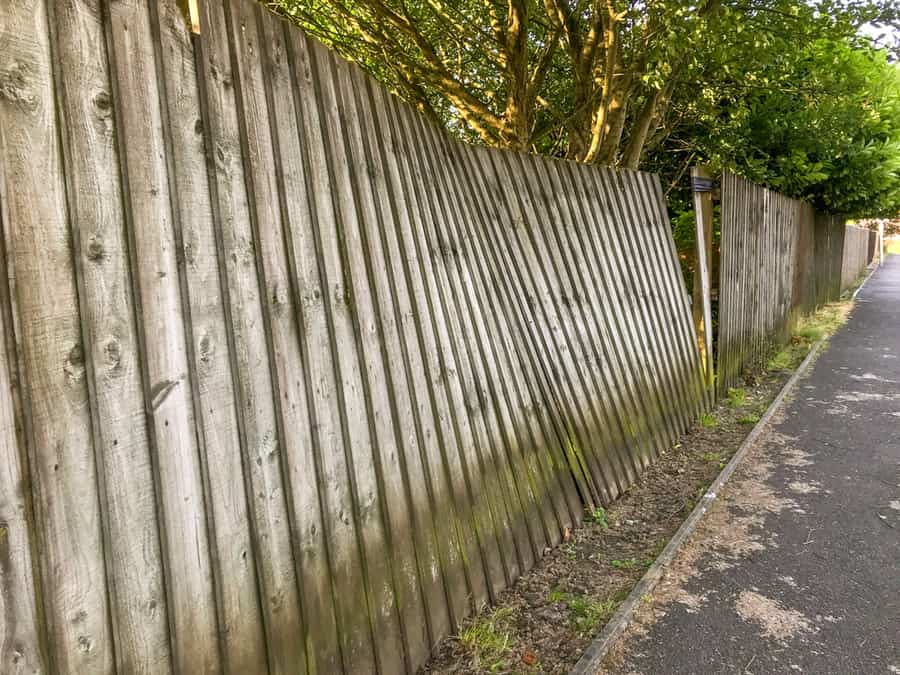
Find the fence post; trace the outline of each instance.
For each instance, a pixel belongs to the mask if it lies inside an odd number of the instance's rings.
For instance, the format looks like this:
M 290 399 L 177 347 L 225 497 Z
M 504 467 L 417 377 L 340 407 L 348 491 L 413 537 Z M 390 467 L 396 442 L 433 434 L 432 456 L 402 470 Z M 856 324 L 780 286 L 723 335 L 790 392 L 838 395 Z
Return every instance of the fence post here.
M 696 263 L 694 267 L 692 311 L 707 388 L 712 391 L 714 383 L 714 360 L 712 355 L 711 276 L 710 263 L 712 256 L 713 210 L 712 197 L 713 182 L 710 173 L 703 167 L 693 167 L 691 171 L 693 200 L 696 229 Z
M 879 222 L 878 237 L 878 241 L 877 241 L 879 260 L 879 265 L 883 265 L 884 259 L 884 222 L 883 220 Z

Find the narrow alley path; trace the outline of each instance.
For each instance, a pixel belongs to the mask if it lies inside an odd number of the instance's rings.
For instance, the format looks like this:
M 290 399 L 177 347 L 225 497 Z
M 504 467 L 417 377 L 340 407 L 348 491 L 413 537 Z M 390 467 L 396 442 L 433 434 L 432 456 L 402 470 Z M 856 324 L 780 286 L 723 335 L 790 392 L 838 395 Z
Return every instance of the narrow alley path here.
M 654 674 L 687 673 L 900 673 L 900 256 L 891 256 L 862 289 L 848 323 L 835 334 L 767 432 L 752 449 L 715 503 L 626 634 L 626 639 L 607 661 L 609 672 Z

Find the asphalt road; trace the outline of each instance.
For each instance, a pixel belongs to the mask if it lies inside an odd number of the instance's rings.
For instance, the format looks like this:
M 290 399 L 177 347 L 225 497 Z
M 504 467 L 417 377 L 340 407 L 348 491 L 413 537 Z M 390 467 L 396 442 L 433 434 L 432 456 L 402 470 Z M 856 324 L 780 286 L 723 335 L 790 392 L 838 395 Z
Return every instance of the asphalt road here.
M 900 674 L 900 256 L 891 256 L 863 288 L 848 322 L 834 335 L 771 428 L 748 455 L 654 593 L 608 665 L 614 673 L 869 673 Z

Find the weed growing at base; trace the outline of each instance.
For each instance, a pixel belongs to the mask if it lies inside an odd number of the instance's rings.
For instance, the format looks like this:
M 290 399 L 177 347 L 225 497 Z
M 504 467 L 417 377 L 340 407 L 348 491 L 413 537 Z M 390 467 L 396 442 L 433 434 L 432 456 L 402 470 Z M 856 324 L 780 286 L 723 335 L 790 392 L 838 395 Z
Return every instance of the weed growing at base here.
M 484 617 L 473 622 L 460 632 L 459 641 L 473 652 L 474 660 L 478 667 L 490 672 L 495 672 L 506 667 L 505 655 L 510 651 L 510 635 L 505 623 L 513 616 L 514 609 L 510 607 L 501 607 Z

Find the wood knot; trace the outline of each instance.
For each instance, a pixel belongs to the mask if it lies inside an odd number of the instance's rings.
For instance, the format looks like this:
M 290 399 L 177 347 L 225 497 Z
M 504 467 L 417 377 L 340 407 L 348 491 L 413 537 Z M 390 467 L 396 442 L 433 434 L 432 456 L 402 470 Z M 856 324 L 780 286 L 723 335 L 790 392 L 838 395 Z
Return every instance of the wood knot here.
M 93 101 L 94 106 L 103 116 L 107 116 L 111 110 L 112 106 L 112 101 L 109 93 L 105 90 L 101 90 L 94 96 Z
M 0 73 L 0 98 L 19 105 L 27 109 L 34 109 L 37 104 L 37 98 L 33 92 L 30 85 L 32 77 L 26 64 L 13 61 L 8 68 Z
M 198 346 L 199 360 L 205 365 L 209 365 L 215 350 L 213 344 L 212 340 L 208 334 L 204 334 L 200 339 Z
M 118 339 L 114 337 L 110 337 L 104 345 L 103 350 L 104 355 L 107 365 L 113 370 L 118 369 L 121 363 L 122 355 L 121 345 Z
M 78 383 L 83 377 L 85 369 L 84 364 L 84 354 L 81 344 L 74 344 L 68 353 L 64 365 L 64 371 L 70 383 Z
M 86 255 L 89 260 L 96 263 L 102 261 L 105 257 L 105 248 L 100 240 L 93 237 L 87 247 Z

